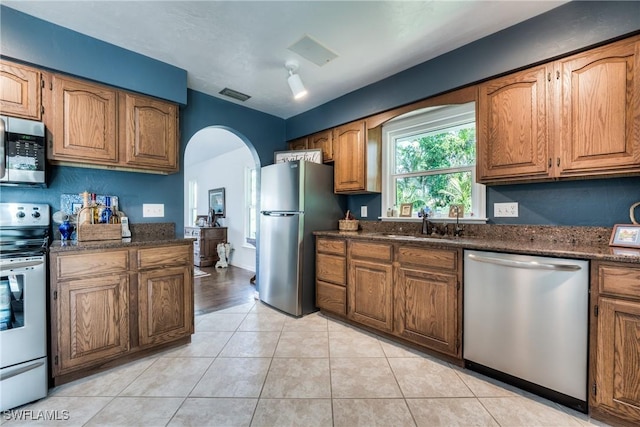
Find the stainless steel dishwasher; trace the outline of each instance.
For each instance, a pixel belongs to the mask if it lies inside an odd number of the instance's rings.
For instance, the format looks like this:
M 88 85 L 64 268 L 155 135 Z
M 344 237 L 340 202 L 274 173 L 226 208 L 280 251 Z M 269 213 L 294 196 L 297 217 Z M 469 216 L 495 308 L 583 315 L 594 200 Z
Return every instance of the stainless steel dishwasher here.
M 463 357 L 467 367 L 553 400 L 583 412 L 587 411 L 588 298 L 589 261 L 465 250 L 464 259 L 464 302 Z

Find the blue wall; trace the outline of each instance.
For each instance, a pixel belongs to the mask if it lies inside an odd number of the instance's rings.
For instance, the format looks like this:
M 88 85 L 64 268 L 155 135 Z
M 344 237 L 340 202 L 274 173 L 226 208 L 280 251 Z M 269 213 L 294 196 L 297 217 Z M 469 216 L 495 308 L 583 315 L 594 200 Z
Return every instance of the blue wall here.
M 48 188 L 0 187 L 0 202 L 36 202 L 49 204 L 55 212 L 60 208 L 60 195 L 78 193 L 86 190 L 100 194 L 113 194 L 119 196 L 120 208 L 130 217 L 131 223 L 150 222 L 175 222 L 178 235 L 182 234 L 184 211 L 184 192 L 183 161 L 185 148 L 190 138 L 202 128 L 215 125 L 228 129 L 239 135 L 250 147 L 258 164 L 270 164 L 273 160 L 273 152 L 284 148 L 285 120 L 191 90 L 186 89 L 186 71 L 132 52 L 85 36 L 0 5 L 0 34 L 2 55 L 38 66 L 67 73 L 188 105 L 180 109 L 180 172 L 167 176 L 151 174 L 58 166 L 51 166 L 49 170 Z M 162 203 L 165 207 L 165 218 L 142 218 L 142 203 Z
M 288 140 L 387 110 L 537 63 L 542 62 L 640 30 L 640 2 L 574 2 L 559 7 L 549 12 L 489 36 L 329 102 L 314 109 L 288 119 L 286 123 Z M 487 192 L 487 213 L 492 223 L 583 225 L 609 226 L 629 222 L 628 209 L 631 204 L 640 200 L 640 178 L 630 178 L 556 182 L 488 187 Z M 381 211 L 381 195 L 360 195 L 348 197 L 348 207 L 358 217 L 362 205 L 368 205 L 368 220 L 379 216 Z M 493 202 L 518 201 L 521 215 L 515 219 L 493 218 Z
M 0 6 L 0 53 L 6 57 L 129 90 L 136 91 L 182 104 L 186 104 L 187 92 L 187 71 L 179 68 L 96 39 L 22 13 L 4 6 Z

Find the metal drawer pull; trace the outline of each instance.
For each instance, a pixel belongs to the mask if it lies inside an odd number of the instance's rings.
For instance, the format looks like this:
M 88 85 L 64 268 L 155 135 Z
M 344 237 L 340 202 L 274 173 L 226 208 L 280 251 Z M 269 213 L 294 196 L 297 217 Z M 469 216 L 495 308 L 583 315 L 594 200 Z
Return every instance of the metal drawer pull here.
M 579 265 L 569 264 L 539 263 L 541 262 L 529 262 L 510 260 L 498 258 L 479 256 L 473 254 L 469 254 L 468 257 L 474 261 L 487 263 L 500 265 L 509 267 L 539 270 L 569 271 L 577 271 L 582 269 Z

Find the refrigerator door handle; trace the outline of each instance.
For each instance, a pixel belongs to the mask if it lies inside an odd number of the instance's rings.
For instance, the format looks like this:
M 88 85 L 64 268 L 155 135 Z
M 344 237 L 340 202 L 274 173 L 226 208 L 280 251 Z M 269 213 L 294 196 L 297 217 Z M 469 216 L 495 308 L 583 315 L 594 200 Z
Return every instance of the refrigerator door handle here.
M 296 215 L 296 213 L 289 213 L 277 212 L 267 211 L 263 211 L 262 214 L 267 216 L 284 217 L 290 217 Z

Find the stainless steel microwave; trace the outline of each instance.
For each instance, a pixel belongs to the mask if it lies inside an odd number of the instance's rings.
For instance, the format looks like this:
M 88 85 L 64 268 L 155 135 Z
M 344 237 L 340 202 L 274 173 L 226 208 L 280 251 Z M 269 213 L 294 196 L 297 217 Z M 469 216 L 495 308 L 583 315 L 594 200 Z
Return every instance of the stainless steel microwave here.
M 43 122 L 4 116 L 0 116 L 0 185 L 36 186 L 46 187 L 46 159 L 45 128 Z

